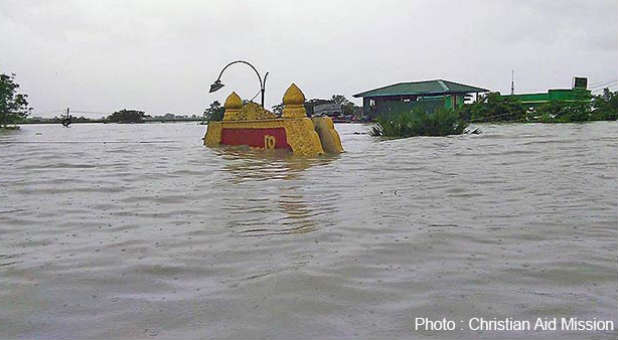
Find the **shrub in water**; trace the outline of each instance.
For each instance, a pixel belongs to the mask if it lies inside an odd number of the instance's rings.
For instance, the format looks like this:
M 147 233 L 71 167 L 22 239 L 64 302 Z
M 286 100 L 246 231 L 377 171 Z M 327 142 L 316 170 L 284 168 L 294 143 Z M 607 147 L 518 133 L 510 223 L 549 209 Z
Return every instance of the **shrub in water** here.
M 459 116 L 455 111 L 444 108 L 440 108 L 431 113 L 427 113 L 421 108 L 417 108 L 411 111 L 403 111 L 380 116 L 377 120 L 377 125 L 372 128 L 371 135 L 376 136 L 399 137 L 428 136 L 439 136 L 458 135 L 463 133 L 467 125 Z

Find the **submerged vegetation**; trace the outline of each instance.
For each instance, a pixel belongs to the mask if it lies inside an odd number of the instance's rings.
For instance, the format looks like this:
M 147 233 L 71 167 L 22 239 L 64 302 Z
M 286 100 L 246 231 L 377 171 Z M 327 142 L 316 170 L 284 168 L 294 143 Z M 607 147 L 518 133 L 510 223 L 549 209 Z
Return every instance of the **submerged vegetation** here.
M 439 136 L 458 135 L 463 133 L 468 124 L 459 116 L 457 112 L 444 108 L 439 108 L 434 112 L 428 113 L 421 108 L 417 108 L 410 111 L 403 111 L 381 116 L 377 119 L 377 125 L 371 129 L 371 135 L 376 136 L 399 137 L 428 136 Z

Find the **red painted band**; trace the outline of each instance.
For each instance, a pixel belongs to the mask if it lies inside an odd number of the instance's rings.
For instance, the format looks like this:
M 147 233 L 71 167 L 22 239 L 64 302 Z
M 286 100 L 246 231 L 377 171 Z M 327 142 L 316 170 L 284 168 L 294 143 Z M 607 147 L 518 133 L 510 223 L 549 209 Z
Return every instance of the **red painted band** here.
M 254 147 L 266 148 L 265 141 L 265 136 L 271 136 L 275 138 L 275 149 L 289 149 L 290 147 L 287 142 L 285 130 L 282 126 L 281 128 L 240 128 L 236 129 L 228 128 L 223 128 L 221 134 L 221 144 L 228 145 L 246 145 Z

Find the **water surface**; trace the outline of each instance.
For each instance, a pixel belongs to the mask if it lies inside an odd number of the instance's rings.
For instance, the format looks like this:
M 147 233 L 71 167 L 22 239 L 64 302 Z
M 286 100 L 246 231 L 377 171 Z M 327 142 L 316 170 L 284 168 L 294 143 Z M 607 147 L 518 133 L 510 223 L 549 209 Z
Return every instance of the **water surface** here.
M 547 316 L 610 319 L 618 325 L 617 298 L 617 123 L 602 122 L 585 124 L 480 125 L 482 135 L 439 138 L 428 137 L 381 141 L 366 134 L 370 126 L 337 124 L 346 154 L 309 159 L 241 150 L 208 149 L 201 145 L 205 127 L 191 123 L 126 125 L 76 124 L 67 129 L 57 125 L 25 125 L 20 131 L 0 132 L 0 338 L 393 338 L 454 337 L 517 338 L 616 338 L 617 332 L 440 332 L 414 331 L 413 318 L 466 320 L 472 317 L 528 319 Z

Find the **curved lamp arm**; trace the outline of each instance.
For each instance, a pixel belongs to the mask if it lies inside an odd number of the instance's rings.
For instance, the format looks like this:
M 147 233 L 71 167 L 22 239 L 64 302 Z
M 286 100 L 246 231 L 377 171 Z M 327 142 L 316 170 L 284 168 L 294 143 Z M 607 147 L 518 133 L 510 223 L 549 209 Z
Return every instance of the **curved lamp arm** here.
M 264 87 L 263 86 L 262 79 L 258 71 L 253 65 L 246 61 L 242 60 L 239 60 L 228 63 L 223 69 L 222 69 L 217 79 L 218 82 L 220 80 L 222 76 L 224 71 L 229 67 L 234 64 L 239 63 L 243 63 L 247 65 L 253 69 L 258 77 L 260 84 L 260 88 Z
M 246 61 L 242 60 L 237 60 L 227 64 L 221 71 L 216 81 L 212 86 L 219 85 L 214 90 L 211 86 L 211 93 L 219 89 L 224 86 L 219 82 L 225 70 L 232 65 L 238 63 L 242 63 L 247 65 L 252 68 L 255 72 L 258 78 L 260 84 L 261 100 L 262 107 L 264 107 L 264 99 L 265 85 L 266 79 L 268 75 L 268 71 L 265 75 L 264 79 L 262 80 L 261 76 L 256 68 L 250 63 Z

